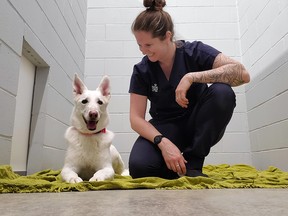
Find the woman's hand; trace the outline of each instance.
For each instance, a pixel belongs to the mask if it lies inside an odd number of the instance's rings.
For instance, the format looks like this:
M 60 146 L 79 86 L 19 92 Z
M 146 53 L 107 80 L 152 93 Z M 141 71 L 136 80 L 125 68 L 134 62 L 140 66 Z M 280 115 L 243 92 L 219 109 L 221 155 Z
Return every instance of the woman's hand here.
M 191 86 L 193 82 L 190 74 L 186 74 L 180 81 L 175 91 L 176 101 L 181 107 L 186 108 L 188 107 L 189 101 L 186 97 L 187 92 L 190 87 Z
M 187 163 L 187 162 L 176 145 L 173 144 L 170 140 L 165 137 L 164 137 L 161 142 L 161 143 L 158 144 L 158 146 L 162 152 L 162 155 L 166 164 L 168 168 L 168 169 L 172 170 L 180 175 L 185 175 L 186 173 L 186 167 L 185 163 Z

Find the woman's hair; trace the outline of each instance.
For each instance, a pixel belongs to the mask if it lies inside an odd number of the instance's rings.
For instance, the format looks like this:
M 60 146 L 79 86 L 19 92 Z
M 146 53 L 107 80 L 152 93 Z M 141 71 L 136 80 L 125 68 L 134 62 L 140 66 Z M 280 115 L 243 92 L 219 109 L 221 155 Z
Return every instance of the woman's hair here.
M 174 25 L 172 21 L 171 17 L 168 12 L 163 11 L 163 7 L 167 4 L 165 0 L 143 0 L 143 4 L 146 9 L 137 16 L 133 23 L 131 28 L 132 32 L 141 31 L 151 32 L 153 38 L 159 38 L 160 40 L 164 40 L 166 36 L 166 32 L 169 31 L 172 33 L 171 41 L 174 35 Z

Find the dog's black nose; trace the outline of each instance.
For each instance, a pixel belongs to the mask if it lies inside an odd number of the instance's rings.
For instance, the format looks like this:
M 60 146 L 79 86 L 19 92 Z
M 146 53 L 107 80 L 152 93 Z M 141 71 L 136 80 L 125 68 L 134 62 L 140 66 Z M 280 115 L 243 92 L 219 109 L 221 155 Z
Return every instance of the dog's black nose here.
M 96 119 L 98 115 L 98 112 L 90 111 L 89 114 L 90 119 Z

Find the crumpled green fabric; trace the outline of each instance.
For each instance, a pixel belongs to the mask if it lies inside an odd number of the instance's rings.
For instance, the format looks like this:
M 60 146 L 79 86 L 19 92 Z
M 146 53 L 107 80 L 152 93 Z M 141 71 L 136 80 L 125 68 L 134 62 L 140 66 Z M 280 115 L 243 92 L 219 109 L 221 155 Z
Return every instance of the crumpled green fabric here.
M 48 169 L 26 176 L 21 176 L 13 172 L 11 166 L 7 165 L 0 165 L 0 193 L 22 193 L 45 192 L 57 192 L 80 191 L 110 190 L 133 189 L 207 189 L 236 188 L 288 188 L 288 172 L 284 172 L 275 167 L 271 166 L 266 170 L 260 171 L 251 166 L 243 164 L 230 165 L 226 164 L 221 164 L 219 165 L 208 165 L 203 167 L 203 172 L 207 174 L 210 178 L 202 177 L 198 177 L 194 178 L 190 177 L 181 177 L 177 179 L 170 180 L 154 177 L 150 177 L 135 179 L 133 179 L 129 176 L 124 176 L 116 175 L 114 179 L 110 181 L 94 182 L 84 181 L 84 182 L 72 184 L 63 182 L 60 175 L 60 170 L 54 170 Z

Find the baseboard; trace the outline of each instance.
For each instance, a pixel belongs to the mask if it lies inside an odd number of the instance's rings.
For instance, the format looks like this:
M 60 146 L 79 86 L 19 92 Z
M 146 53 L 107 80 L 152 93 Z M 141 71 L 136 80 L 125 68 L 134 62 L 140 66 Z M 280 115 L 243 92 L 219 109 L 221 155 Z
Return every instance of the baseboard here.
M 14 171 L 14 173 L 15 173 L 22 176 L 26 176 L 27 175 L 27 171 Z

